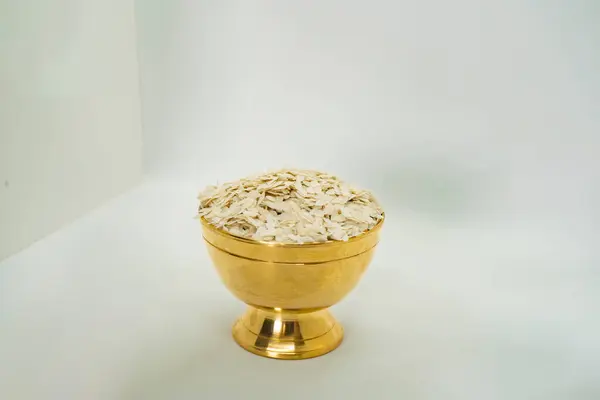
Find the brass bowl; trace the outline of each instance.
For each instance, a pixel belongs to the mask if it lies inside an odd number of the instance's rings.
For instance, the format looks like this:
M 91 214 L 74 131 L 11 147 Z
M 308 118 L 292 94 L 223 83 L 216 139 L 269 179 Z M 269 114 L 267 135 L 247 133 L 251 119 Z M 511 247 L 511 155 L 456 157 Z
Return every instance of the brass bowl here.
M 204 238 L 211 258 L 225 286 L 239 299 L 249 305 L 246 313 L 239 318 L 233 327 L 233 337 L 241 347 L 255 354 L 271 358 L 284 359 L 305 359 L 319 356 L 334 350 L 343 340 L 343 328 L 327 309 L 341 300 L 355 287 L 372 258 L 377 244 L 383 219 L 372 229 L 347 241 L 333 241 L 321 243 L 295 244 L 279 244 L 245 239 L 231 235 L 201 218 Z

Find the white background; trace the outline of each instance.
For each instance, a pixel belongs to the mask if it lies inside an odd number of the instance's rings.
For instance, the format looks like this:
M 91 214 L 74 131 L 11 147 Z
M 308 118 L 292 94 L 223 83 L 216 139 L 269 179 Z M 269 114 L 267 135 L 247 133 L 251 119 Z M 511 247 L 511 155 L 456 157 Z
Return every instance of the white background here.
M 136 4 L 142 97 L 146 180 L 141 186 L 0 265 L 0 358 L 0 388 L 11 398 L 253 398 L 568 399 L 594 399 L 600 397 L 600 256 L 597 250 L 600 195 L 598 187 L 599 101 L 597 7 L 591 2 L 505 2 L 313 1 L 140 1 Z M 358 288 L 334 310 L 347 329 L 342 348 L 322 358 L 296 363 L 269 361 L 239 350 L 229 336 L 230 325 L 242 307 L 220 284 L 203 249 L 198 222 L 193 220 L 196 191 L 205 185 L 279 165 L 326 169 L 374 191 L 386 206 L 387 218 L 378 254 Z
M 87 212 L 137 182 L 141 175 L 141 132 L 139 86 L 133 1 L 88 1 L 68 0 L 52 1 L 9 0 L 0 2 L 0 260 L 12 254 Z

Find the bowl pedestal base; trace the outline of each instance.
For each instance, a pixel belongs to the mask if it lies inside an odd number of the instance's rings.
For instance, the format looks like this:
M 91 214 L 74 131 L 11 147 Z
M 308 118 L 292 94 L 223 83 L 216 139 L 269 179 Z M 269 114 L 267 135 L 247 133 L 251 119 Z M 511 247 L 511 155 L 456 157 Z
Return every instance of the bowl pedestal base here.
M 294 360 L 312 358 L 328 353 L 339 346 L 343 338 L 343 330 L 341 326 L 327 309 L 299 310 L 289 310 L 277 308 L 266 308 L 249 306 L 246 312 L 238 319 L 233 328 L 233 336 L 236 342 L 244 349 L 255 354 L 270 358 Z

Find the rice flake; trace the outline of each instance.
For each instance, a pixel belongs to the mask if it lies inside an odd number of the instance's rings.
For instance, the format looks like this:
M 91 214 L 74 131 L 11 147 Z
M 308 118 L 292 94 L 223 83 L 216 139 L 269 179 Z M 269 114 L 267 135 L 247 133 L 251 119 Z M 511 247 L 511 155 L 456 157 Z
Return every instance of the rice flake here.
M 374 227 L 383 217 L 383 210 L 369 191 L 354 188 L 332 175 L 317 171 L 297 170 L 279 170 L 230 182 L 217 186 L 208 186 L 199 196 L 200 203 L 198 214 L 211 224 L 235 236 L 262 241 L 282 243 L 304 243 L 334 241 L 345 241 Z

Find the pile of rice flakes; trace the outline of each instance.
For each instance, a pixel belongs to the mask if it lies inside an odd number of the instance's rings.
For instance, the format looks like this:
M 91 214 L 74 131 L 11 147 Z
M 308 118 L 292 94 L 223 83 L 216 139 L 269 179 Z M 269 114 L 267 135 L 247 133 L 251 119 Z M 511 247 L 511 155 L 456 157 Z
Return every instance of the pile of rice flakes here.
M 383 217 L 383 211 L 370 192 L 351 187 L 332 175 L 315 171 L 293 170 L 280 170 L 223 184 L 219 186 L 210 186 L 199 195 L 200 205 L 198 215 L 213 225 L 224 230 L 233 235 L 254 240 L 284 243 L 299 243 L 322 242 L 331 240 L 344 241 L 374 227 Z

